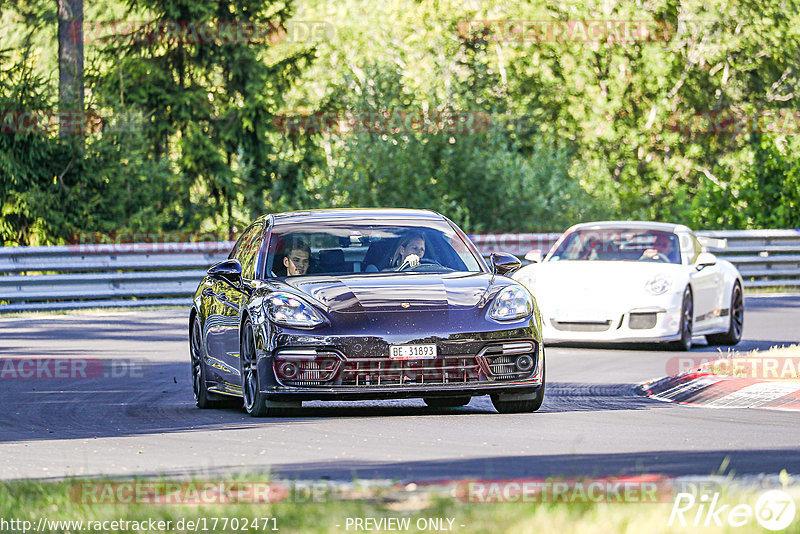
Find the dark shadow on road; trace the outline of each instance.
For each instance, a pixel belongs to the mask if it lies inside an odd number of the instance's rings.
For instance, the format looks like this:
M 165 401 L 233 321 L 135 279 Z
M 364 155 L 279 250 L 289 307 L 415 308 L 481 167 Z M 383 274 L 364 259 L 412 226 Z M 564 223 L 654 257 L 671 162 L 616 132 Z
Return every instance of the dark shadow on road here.
M 517 417 L 497 414 L 487 396 L 473 398 L 468 406 L 454 409 L 429 408 L 417 399 L 389 401 L 371 401 L 326 403 L 322 402 L 307 403 L 284 418 L 252 418 L 237 407 L 214 410 L 200 410 L 195 407 L 192 399 L 188 362 L 138 362 L 136 376 L 87 379 L 4 379 L 0 381 L 0 403 L 3 407 L 4 417 L 0 419 L 0 442 L 32 440 L 77 439 L 162 433 L 260 428 L 276 424 L 305 424 L 321 419 L 339 419 L 377 417 Z M 541 413 L 556 413 L 593 411 L 663 409 L 671 405 L 644 398 L 636 394 L 632 384 L 591 384 L 556 382 L 549 383 Z
M 265 465 L 262 470 L 248 472 L 268 472 L 270 477 L 303 480 L 320 480 L 351 481 L 355 479 L 387 479 L 408 482 L 450 481 L 456 479 L 509 479 L 563 477 L 605 477 L 659 474 L 672 477 L 716 475 L 733 477 L 745 475 L 778 474 L 784 469 L 791 474 L 800 474 L 800 448 L 782 449 L 765 448 L 750 450 L 720 450 L 686 451 L 668 450 L 649 452 L 600 454 L 569 454 L 508 456 L 399 462 L 376 462 L 352 460 L 333 460 L 320 462 Z M 231 465 L 192 471 L 181 470 L 148 473 L 143 476 L 177 476 L 230 477 L 234 473 L 242 473 L 242 467 Z

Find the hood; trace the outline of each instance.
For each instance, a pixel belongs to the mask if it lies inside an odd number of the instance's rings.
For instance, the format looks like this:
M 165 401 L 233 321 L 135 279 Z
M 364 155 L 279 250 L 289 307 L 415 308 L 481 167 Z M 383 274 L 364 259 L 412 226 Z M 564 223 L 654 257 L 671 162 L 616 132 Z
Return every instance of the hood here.
M 623 297 L 639 294 L 646 295 L 645 284 L 655 276 L 661 274 L 673 280 L 673 287 L 686 285 L 684 281 L 687 265 L 656 262 L 602 261 L 555 261 L 529 265 L 515 274 L 514 278 L 528 285 L 536 297 L 546 300 L 580 298 L 617 300 Z
M 493 275 L 485 273 L 470 273 L 458 272 L 445 274 L 413 273 L 381 273 L 365 275 L 329 276 L 307 276 L 285 279 L 281 284 L 303 293 L 333 312 L 342 313 L 431 311 L 458 308 L 472 308 L 483 304 L 492 284 Z

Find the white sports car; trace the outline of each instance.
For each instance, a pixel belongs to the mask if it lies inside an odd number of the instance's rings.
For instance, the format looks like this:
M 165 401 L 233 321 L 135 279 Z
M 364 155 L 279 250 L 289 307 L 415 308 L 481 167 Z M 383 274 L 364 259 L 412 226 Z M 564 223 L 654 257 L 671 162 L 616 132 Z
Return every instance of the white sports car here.
M 574 225 L 562 235 L 542 262 L 530 254 L 526 258 L 535 262 L 517 271 L 513 277 L 527 286 L 536 297 L 542 314 L 545 340 L 551 342 L 669 342 L 675 350 L 690 350 L 693 336 L 705 335 L 708 343 L 718 345 L 735 345 L 741 340 L 744 314 L 742 279 L 734 265 L 709 253 L 706 247 L 725 248 L 725 240 L 698 237 L 686 226 L 673 224 L 623 221 L 608 221 Z

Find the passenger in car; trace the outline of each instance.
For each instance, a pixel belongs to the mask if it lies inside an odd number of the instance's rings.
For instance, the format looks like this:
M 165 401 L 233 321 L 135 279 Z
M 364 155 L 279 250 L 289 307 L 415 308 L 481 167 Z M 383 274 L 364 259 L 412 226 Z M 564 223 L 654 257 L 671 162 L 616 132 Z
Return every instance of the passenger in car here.
M 288 242 L 285 248 L 285 256 L 283 261 L 284 265 L 287 269 L 287 276 L 298 276 L 305 275 L 309 267 L 310 261 L 310 248 L 306 242 L 299 238 L 291 238 Z

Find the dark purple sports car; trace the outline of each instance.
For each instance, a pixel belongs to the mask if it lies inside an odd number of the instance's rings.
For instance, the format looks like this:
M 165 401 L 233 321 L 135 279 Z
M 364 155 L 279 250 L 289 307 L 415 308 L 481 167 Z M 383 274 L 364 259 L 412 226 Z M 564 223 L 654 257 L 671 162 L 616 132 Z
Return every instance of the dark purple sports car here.
M 542 404 L 545 386 L 545 365 L 540 316 L 535 300 L 526 288 L 508 276 L 521 265 L 514 256 L 496 253 L 488 266 L 466 235 L 448 219 L 432 211 L 391 209 L 351 209 L 296 212 L 261 216 L 243 232 L 227 259 L 211 267 L 195 293 L 189 321 L 191 364 L 195 401 L 199 408 L 216 407 L 243 397 L 245 410 L 253 416 L 280 415 L 308 400 L 336 400 L 421 398 L 431 407 L 466 406 L 471 397 L 489 394 L 496 409 L 502 413 L 536 411 Z

